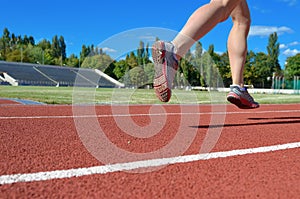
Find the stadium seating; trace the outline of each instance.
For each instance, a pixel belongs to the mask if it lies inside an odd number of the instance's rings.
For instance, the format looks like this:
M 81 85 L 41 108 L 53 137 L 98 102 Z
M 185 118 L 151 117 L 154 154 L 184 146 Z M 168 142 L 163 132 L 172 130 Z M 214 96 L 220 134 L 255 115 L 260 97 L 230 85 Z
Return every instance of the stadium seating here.
M 110 78 L 105 78 L 102 74 L 96 73 L 94 69 L 82 69 L 67 67 L 43 65 L 24 63 L 8 62 L 0 61 L 0 72 L 5 80 L 5 76 L 8 76 L 16 81 L 18 86 L 19 85 L 48 86 L 70 86 L 93 87 L 120 87 L 116 83 L 117 81 Z M 6 82 L 2 80 L 0 83 Z M 8 74 L 4 76 L 3 74 Z

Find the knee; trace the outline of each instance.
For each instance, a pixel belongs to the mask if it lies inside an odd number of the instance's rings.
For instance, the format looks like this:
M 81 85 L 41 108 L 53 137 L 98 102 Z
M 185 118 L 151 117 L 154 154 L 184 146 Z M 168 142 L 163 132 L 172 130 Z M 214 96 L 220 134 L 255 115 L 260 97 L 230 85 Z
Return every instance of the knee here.
M 214 0 L 212 1 L 217 1 L 226 9 L 231 7 L 235 7 L 236 5 L 240 3 L 241 0 Z
M 232 18 L 233 24 L 238 26 L 242 28 L 243 27 L 247 29 L 250 28 L 251 23 L 251 19 L 250 16 L 241 15 L 235 16 L 233 14 Z
M 236 5 L 240 3 L 240 0 L 211 0 L 211 3 L 215 4 L 220 10 L 222 12 L 222 16 L 221 17 L 220 22 L 222 22 L 226 20 L 230 17 L 232 11 Z

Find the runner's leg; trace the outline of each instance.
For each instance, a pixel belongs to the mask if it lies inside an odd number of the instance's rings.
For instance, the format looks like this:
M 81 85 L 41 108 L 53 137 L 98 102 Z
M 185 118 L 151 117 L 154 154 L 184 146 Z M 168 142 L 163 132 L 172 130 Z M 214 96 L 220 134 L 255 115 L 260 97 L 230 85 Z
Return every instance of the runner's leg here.
M 219 23 L 227 19 L 236 6 L 240 4 L 241 0 L 212 0 L 211 2 L 199 8 L 192 14 L 183 28 L 180 32 L 175 38 L 172 42 L 176 48 L 176 52 L 178 60 L 185 55 L 192 45 L 206 34 L 212 29 Z
M 228 49 L 230 64 L 231 68 L 233 85 L 238 85 L 242 87 L 244 86 L 244 77 L 243 79 L 244 65 L 246 60 L 247 50 L 247 37 L 249 32 L 250 26 L 250 14 L 248 6 L 246 0 L 242 0 L 238 6 L 232 11 L 231 15 L 233 22 L 233 26 L 229 35 L 228 40 Z

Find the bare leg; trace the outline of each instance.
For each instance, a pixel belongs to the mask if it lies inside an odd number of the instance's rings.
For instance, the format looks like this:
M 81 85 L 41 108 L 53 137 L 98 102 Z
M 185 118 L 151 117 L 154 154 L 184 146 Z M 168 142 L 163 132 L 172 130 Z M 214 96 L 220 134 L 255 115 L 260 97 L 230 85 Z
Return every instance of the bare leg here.
M 228 50 L 231 69 L 232 74 L 232 78 L 233 84 L 238 85 L 242 87 L 244 86 L 243 71 L 244 73 L 244 65 L 246 60 L 247 48 L 247 37 L 249 32 L 250 24 L 250 14 L 248 6 L 246 0 L 242 0 L 238 6 L 232 11 L 231 16 L 233 20 L 233 26 L 229 35 L 228 40 Z
M 247 51 L 247 38 L 250 27 L 250 15 L 248 6 L 246 0 L 211 0 L 211 2 L 197 9 L 191 16 L 181 31 L 170 44 L 162 41 L 158 41 L 153 45 L 152 52 L 154 62 L 155 70 L 154 86 L 156 94 L 161 101 L 168 102 L 171 96 L 171 84 L 178 66 L 178 60 L 185 55 L 194 43 L 200 39 L 219 23 L 227 19 L 231 15 L 234 23 L 228 38 L 228 49 L 232 75 L 233 84 L 230 88 L 230 92 L 227 96 L 227 100 L 240 108 L 258 108 L 259 104 L 255 101 L 244 87 L 243 74 Z M 174 53 L 177 55 L 177 61 L 174 57 Z M 174 71 L 173 73 L 168 70 Z
M 211 2 L 197 9 L 191 16 L 183 28 L 180 32 L 172 42 L 176 46 L 177 50 L 176 52 L 178 59 L 186 54 L 188 50 L 192 45 L 206 34 L 212 29 L 219 23 L 227 19 L 236 6 L 240 4 L 241 0 L 212 0 Z

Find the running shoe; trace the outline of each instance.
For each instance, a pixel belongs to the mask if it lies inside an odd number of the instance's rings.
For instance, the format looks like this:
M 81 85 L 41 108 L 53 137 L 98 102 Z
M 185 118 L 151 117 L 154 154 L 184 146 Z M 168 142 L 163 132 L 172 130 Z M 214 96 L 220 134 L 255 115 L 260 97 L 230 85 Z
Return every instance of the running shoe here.
M 175 56 L 174 50 L 174 46 L 172 43 L 168 42 L 160 41 L 158 41 L 153 44 L 152 49 L 152 57 L 153 57 L 155 73 L 153 85 L 155 90 L 156 96 L 163 102 L 167 102 L 170 100 L 171 96 L 171 90 L 173 82 L 176 72 L 178 68 L 178 62 Z
M 256 102 L 254 100 L 250 94 L 248 92 L 246 87 L 241 88 L 238 86 L 232 86 L 234 85 L 230 86 L 230 91 L 228 95 L 227 96 L 227 100 L 241 109 L 250 109 L 259 108 L 259 104 Z

